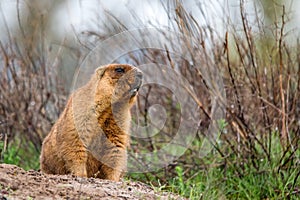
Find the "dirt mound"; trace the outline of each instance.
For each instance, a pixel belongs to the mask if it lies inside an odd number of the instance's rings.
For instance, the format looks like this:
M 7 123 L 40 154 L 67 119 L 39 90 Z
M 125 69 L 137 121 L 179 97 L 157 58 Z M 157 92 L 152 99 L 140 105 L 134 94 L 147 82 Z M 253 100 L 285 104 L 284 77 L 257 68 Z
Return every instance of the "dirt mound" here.
M 139 182 L 115 182 L 92 178 L 80 178 L 69 175 L 51 175 L 43 174 L 39 172 L 31 170 L 30 171 L 26 171 L 14 165 L 0 164 L 0 200 L 9 199 L 88 199 L 184 199 L 181 197 L 167 193 L 157 193 L 149 186 Z

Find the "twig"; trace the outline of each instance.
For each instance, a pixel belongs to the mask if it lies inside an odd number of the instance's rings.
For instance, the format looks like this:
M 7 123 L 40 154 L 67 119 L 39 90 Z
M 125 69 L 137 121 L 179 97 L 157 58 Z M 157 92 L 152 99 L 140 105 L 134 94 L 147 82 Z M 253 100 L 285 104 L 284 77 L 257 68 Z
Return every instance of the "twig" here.
M 283 87 L 283 83 L 282 79 L 283 73 L 283 68 L 284 68 L 282 51 L 283 35 L 284 28 L 285 22 L 284 16 L 285 14 L 285 8 L 283 4 L 282 22 L 281 28 L 280 30 L 279 45 L 278 43 L 279 53 L 279 60 L 280 64 L 279 79 L 280 90 L 281 102 L 282 117 L 281 138 L 281 143 L 283 147 L 286 147 L 288 138 L 286 128 L 286 119 L 285 110 L 286 112 L 285 103 L 285 97 Z

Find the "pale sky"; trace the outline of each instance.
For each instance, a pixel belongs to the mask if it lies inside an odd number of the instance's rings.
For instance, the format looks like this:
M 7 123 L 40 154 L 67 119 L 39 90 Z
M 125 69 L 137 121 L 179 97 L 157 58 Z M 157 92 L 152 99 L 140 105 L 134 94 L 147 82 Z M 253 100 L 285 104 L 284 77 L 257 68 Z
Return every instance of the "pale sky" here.
M 97 20 L 103 18 L 103 8 L 109 11 L 130 28 L 141 28 L 139 24 L 143 24 L 149 27 L 149 23 L 153 24 L 157 26 L 166 27 L 170 25 L 168 22 L 168 17 L 160 3 L 167 1 L 153 0 L 144 0 L 140 1 L 126 0 L 112 0 L 108 1 L 102 0 L 66 0 L 53 14 L 52 19 L 49 25 L 51 26 L 50 30 L 59 37 L 64 37 L 66 33 L 72 32 L 74 28 L 77 33 L 86 30 L 100 28 L 96 26 L 104 22 Z M 225 16 L 230 16 L 230 20 L 235 24 L 239 24 L 239 0 L 216 0 L 212 1 L 198 0 L 190 0 L 186 1 L 183 1 L 187 12 L 192 14 L 202 26 L 208 23 L 218 32 L 222 35 L 227 28 L 222 21 L 229 19 Z M 2 30 L 0 35 L 0 39 L 5 38 L 6 32 L 4 31 L 6 24 L 11 31 L 17 30 L 18 25 L 16 0 L 1 0 L 0 5 L 0 26 Z M 300 1 L 287 0 L 287 6 L 286 10 L 293 10 L 293 16 L 287 30 L 295 29 L 296 35 L 299 36 L 300 24 Z M 20 0 L 20 7 L 22 18 L 26 18 L 26 14 L 28 9 L 26 1 Z M 246 1 L 246 7 L 250 20 L 254 12 L 251 0 Z M 142 23 L 138 24 L 131 22 L 136 20 L 136 15 Z M 50 1 L 40 1 L 46 8 Z M 136 13 L 135 15 L 131 15 L 132 11 Z

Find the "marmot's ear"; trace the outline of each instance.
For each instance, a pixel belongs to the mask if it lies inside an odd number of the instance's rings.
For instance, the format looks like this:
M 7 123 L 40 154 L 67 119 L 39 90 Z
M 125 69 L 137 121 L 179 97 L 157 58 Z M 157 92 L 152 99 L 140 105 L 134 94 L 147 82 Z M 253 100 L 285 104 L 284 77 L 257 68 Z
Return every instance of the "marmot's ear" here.
M 98 67 L 95 71 L 97 75 L 97 76 L 100 80 L 104 74 L 105 70 L 106 70 L 106 66 L 102 66 Z

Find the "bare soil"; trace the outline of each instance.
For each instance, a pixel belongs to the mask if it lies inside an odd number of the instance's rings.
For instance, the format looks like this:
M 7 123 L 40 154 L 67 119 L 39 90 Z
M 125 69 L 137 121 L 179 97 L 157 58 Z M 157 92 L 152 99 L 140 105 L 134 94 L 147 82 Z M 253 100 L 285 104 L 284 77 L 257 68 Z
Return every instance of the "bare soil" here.
M 14 165 L 0 164 L 0 200 L 13 199 L 70 199 L 131 199 L 185 199 L 174 194 L 158 192 L 154 191 L 151 187 L 140 182 L 123 181 L 121 182 L 113 182 L 108 180 L 104 180 L 92 178 L 81 178 L 70 175 L 52 175 L 44 174 L 40 172 L 31 170 L 30 171 L 26 171 Z

